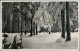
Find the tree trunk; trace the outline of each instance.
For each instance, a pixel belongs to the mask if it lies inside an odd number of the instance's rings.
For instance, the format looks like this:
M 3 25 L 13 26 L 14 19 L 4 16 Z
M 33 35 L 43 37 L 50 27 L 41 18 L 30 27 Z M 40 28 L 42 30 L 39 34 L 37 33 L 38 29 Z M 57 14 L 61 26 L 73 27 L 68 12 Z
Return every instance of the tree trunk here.
M 10 17 L 8 15 L 7 20 L 7 33 L 10 33 Z
M 18 18 L 18 34 L 19 32 L 19 16 Z
M 63 8 L 61 11 L 61 19 L 62 29 L 62 33 L 61 37 L 65 38 L 65 10 Z
M 69 2 L 66 2 L 66 26 L 67 36 L 66 41 L 70 41 L 71 39 L 70 28 L 70 13 Z
M 22 8 L 23 8 L 21 4 L 21 31 L 20 38 L 21 36 L 20 41 L 21 39 L 21 45 L 22 43 Z M 23 46 L 22 44 L 22 46 L 21 49 Z
M 14 11 L 13 17 L 13 21 L 12 30 L 13 33 L 17 33 L 18 31 L 18 20 L 17 15 Z
M 5 25 L 4 27 L 4 35 L 5 33 Z
M 36 35 L 38 35 L 37 28 L 37 23 L 36 26 Z
M 23 8 L 21 4 L 21 40 L 22 38 L 22 8 Z
M 21 18 L 21 36 L 22 34 L 22 16 Z
M 34 21 L 33 24 L 33 35 L 37 34 L 36 33 L 35 29 L 36 31 L 36 25 Z
M 32 25 L 33 19 L 31 17 L 31 32 L 30 36 L 32 36 L 32 32 L 33 28 L 32 29 L 33 26 Z
M 25 15 L 25 35 L 26 33 L 26 13 Z

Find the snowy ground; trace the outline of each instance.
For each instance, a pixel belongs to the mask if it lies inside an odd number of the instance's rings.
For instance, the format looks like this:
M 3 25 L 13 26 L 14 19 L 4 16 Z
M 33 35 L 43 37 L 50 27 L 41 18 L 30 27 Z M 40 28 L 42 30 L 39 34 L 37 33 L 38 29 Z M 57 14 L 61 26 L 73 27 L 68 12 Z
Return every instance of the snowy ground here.
M 61 34 L 62 33 L 51 33 L 50 35 L 47 33 L 38 33 L 38 35 L 33 36 L 29 37 L 30 34 L 29 33 L 26 35 L 21 36 L 23 37 L 22 41 L 24 50 L 25 49 L 77 49 L 78 47 L 78 33 L 76 31 L 75 33 L 71 33 L 71 41 L 69 42 L 64 42 L 66 41 L 59 43 L 55 41 L 60 38 Z M 11 38 L 7 38 L 10 40 L 7 41 L 13 41 L 11 39 L 13 39 L 14 35 L 16 35 L 17 34 L 19 38 L 19 33 L 14 33 L 16 34 L 12 33 L 14 34 L 9 34 L 9 37 Z

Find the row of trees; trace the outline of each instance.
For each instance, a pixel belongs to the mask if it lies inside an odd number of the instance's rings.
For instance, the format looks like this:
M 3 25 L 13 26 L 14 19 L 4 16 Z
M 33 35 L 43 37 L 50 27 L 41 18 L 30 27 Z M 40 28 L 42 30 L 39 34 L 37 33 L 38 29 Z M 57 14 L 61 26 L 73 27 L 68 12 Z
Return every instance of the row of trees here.
M 42 32 L 45 31 L 60 32 L 61 30 L 61 11 L 64 6 L 65 2 L 3 2 L 2 5 L 2 31 L 5 32 L 11 33 L 9 32 L 13 33 L 17 33 L 23 31 L 26 33 L 27 32 L 31 32 L 32 35 L 32 31 L 35 32 L 36 31 L 37 33 L 37 30 L 35 29 L 37 26 L 38 30 L 38 31 Z M 70 18 L 71 27 L 71 31 L 73 31 L 74 32 L 77 27 L 78 29 L 78 6 L 77 2 L 70 2 L 70 14 L 71 12 L 70 16 L 71 20 Z
M 4 3 L 6 2 L 2 3 L 2 12 L 3 16 L 2 14 L 3 18 L 2 16 L 3 28 L 3 32 L 7 32 L 10 33 L 10 32 L 14 33 L 23 31 L 27 30 L 25 31 L 30 32 L 30 30 L 31 26 L 30 26 L 32 22 L 31 21 L 34 17 L 35 11 L 38 9 L 39 3 L 21 3 L 23 2 L 19 3 L 13 2 L 12 4 L 11 2 L 9 3 L 10 2 L 6 3 L 8 2 Z M 21 29 L 21 27 L 22 27 L 22 28 Z

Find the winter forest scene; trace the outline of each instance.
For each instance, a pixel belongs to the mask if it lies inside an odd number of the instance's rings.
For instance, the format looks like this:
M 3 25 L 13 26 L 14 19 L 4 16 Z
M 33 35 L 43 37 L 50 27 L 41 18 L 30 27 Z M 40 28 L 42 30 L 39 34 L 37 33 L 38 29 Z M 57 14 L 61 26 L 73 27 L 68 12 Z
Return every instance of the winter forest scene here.
M 5 49 L 78 49 L 78 3 L 76 2 L 2 2 L 2 48 Z

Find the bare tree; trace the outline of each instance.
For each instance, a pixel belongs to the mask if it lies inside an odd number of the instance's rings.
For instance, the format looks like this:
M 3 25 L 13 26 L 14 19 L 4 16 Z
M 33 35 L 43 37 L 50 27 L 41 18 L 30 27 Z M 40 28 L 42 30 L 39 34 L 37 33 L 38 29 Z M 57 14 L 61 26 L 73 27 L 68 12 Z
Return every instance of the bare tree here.
M 61 19 L 62 29 L 62 33 L 61 37 L 65 38 L 65 9 L 62 9 L 61 12 Z
M 70 26 L 70 9 L 69 2 L 66 2 L 66 26 L 67 36 L 66 41 L 70 41 L 71 39 L 71 34 L 70 31 L 71 33 Z

